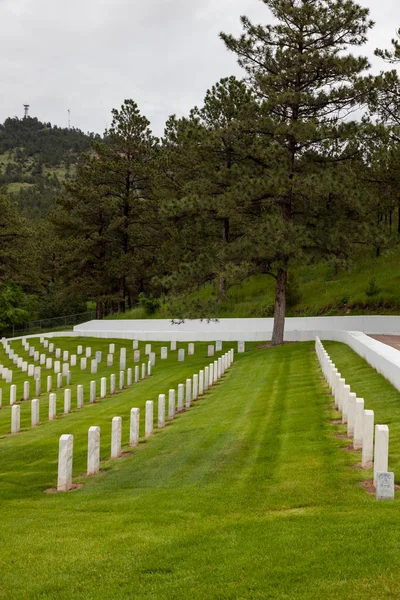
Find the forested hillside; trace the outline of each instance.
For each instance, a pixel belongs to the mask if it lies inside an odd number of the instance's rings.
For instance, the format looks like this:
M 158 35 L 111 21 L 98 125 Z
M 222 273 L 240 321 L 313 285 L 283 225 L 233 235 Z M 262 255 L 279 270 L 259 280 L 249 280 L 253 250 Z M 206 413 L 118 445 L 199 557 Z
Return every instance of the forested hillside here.
M 86 134 L 77 129 L 60 128 L 49 123 L 42 123 L 37 118 L 29 117 L 21 119 L 15 117 L 6 119 L 4 123 L 0 125 L 0 185 L 5 186 L 6 190 L 14 196 L 23 212 L 30 217 L 34 216 L 39 217 L 47 213 L 54 205 L 55 196 L 60 192 L 63 182 L 73 176 L 81 153 L 87 151 L 90 147 L 91 139 L 98 137 L 93 134 Z

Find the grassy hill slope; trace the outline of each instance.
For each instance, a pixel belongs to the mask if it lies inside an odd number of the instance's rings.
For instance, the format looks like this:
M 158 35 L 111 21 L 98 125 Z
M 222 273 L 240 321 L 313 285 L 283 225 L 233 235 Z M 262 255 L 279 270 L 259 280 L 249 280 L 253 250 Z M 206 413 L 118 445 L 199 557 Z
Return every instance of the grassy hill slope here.
M 361 255 L 354 258 L 354 266 L 337 272 L 325 264 L 310 265 L 298 269 L 289 287 L 287 316 L 357 315 L 362 314 L 400 314 L 400 250 L 396 249 L 379 257 Z M 209 317 L 273 317 L 274 299 L 274 281 L 270 276 L 252 276 L 240 285 L 233 286 L 228 292 L 226 301 L 215 303 L 214 311 Z M 161 305 L 160 309 L 150 316 L 156 318 L 170 318 L 177 317 L 169 305 L 167 297 Z M 114 315 L 109 318 L 144 318 L 148 316 L 142 308 L 136 308 L 124 314 Z M 208 301 L 215 296 L 212 286 L 207 286 L 194 296 Z

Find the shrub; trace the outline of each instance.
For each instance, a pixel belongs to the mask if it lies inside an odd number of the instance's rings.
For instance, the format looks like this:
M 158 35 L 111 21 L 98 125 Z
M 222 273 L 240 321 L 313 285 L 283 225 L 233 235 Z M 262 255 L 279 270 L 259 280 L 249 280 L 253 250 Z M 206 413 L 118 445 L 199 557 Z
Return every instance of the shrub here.
M 380 293 L 381 292 L 381 288 L 377 285 L 375 280 L 373 277 L 369 282 L 368 286 L 365 291 L 365 292 L 368 297 L 372 297 Z
M 140 306 L 144 309 L 145 313 L 145 314 L 149 316 L 154 314 L 159 308 L 160 304 L 159 300 L 150 296 L 146 296 L 143 292 L 139 294 L 139 302 Z

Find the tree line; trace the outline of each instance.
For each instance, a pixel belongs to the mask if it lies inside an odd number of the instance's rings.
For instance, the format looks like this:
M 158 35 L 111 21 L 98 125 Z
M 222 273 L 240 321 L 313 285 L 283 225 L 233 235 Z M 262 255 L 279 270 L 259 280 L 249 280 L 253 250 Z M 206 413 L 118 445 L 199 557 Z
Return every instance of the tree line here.
M 299 265 L 323 259 L 340 266 L 361 249 L 374 247 L 377 255 L 396 242 L 400 229 L 400 199 L 398 187 L 400 85 L 395 67 L 376 76 L 368 74 L 369 60 L 358 53 L 373 25 L 367 9 L 350 0 L 264 0 L 267 25 L 255 25 L 246 17 L 241 18 L 243 32 L 238 38 L 222 32 L 221 41 L 236 55 L 244 78 L 224 77 L 207 91 L 202 106 L 193 108 L 185 117 L 170 116 L 162 138 L 157 140 L 133 99 L 112 111 L 112 123 L 104 138 L 92 140 L 90 150 L 82 155 L 74 178 L 69 179 L 57 197 L 56 206 L 30 239 L 40 270 L 36 284 L 21 284 L 28 290 L 38 284 L 47 297 L 68 298 L 69 302 L 95 301 L 99 318 L 117 308 L 122 312 L 135 304 L 141 293 L 156 298 L 167 294 L 176 318 L 212 318 L 213 303 L 194 300 L 190 293 L 210 282 L 216 284 L 216 301 L 223 299 L 231 286 L 257 273 L 274 279 L 276 288 L 272 345 L 283 342 L 287 287 Z M 400 59 L 400 42 L 394 38 L 391 49 L 375 51 L 385 61 L 395 66 Z

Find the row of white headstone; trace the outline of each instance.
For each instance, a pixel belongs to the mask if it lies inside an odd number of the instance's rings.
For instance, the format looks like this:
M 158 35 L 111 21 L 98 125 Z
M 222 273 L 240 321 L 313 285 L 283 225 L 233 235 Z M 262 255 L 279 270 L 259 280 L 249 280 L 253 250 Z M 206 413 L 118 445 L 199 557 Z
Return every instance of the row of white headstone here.
M 11 411 L 11 434 L 19 433 L 20 429 L 20 405 L 16 403 L 15 392 L 12 399 L 10 397 Z M 31 426 L 34 427 L 40 424 L 39 410 L 40 401 L 37 397 L 31 400 Z M 125 385 L 125 372 L 120 370 L 119 379 L 119 391 L 131 386 L 133 382 L 133 372 L 130 367 L 127 371 L 126 386 Z M 48 420 L 54 420 L 57 414 L 56 405 L 56 393 L 50 393 L 49 398 L 49 405 Z M 63 413 L 68 415 L 71 411 L 71 389 L 64 389 L 64 408 Z M 80 409 L 84 407 L 84 390 L 83 385 L 77 385 L 77 408 Z M 89 403 L 94 404 L 97 398 L 97 384 L 94 380 L 90 382 L 90 396 Z M 102 377 L 100 381 L 100 396 L 101 400 L 107 396 L 107 377 Z M 110 374 L 109 395 L 114 395 L 117 390 L 116 374 Z M 144 379 L 149 372 L 144 362 L 142 366 L 141 378 Z M 139 378 L 139 366 L 135 366 L 134 382 L 138 384 Z
M 168 419 L 173 420 L 177 412 L 190 408 L 192 401 L 203 395 L 206 390 L 219 380 L 234 361 L 234 352 L 232 348 L 231 350 L 202 370 L 191 379 L 186 380 L 185 406 L 183 396 L 185 388 L 183 384 L 178 384 L 178 401 L 176 405 L 176 389 L 170 389 L 168 400 Z M 59 444 L 58 469 L 57 491 L 69 491 L 72 487 L 73 445 L 73 434 L 64 434 L 60 437 Z M 100 468 L 100 426 L 89 427 L 88 436 L 88 449 L 87 474 L 92 475 L 98 473 Z M 111 450 L 111 458 L 117 458 L 121 455 L 122 445 L 122 417 L 117 416 L 112 419 Z M 130 427 L 129 446 L 135 446 L 139 444 L 140 408 L 132 408 L 130 412 Z M 153 401 L 148 400 L 145 406 L 145 438 L 151 437 L 153 433 L 154 405 Z M 159 394 L 158 399 L 157 425 L 159 429 L 164 428 L 166 420 L 166 394 Z
M 364 399 L 357 397 L 340 373 L 317 336 L 315 347 L 322 371 L 334 397 L 335 406 L 342 414 L 342 423 L 347 425 L 347 436 L 353 439 L 353 449 L 362 451 L 362 468 L 367 469 L 374 468 L 374 484 L 376 488 L 376 499 L 394 499 L 394 473 L 388 471 L 389 434 L 388 425 L 376 424 L 375 429 L 375 445 L 374 441 L 374 411 L 364 409 Z

